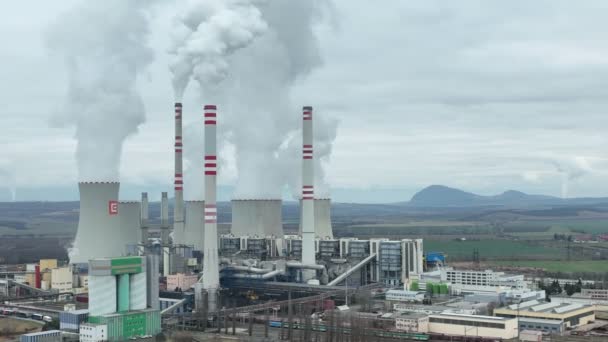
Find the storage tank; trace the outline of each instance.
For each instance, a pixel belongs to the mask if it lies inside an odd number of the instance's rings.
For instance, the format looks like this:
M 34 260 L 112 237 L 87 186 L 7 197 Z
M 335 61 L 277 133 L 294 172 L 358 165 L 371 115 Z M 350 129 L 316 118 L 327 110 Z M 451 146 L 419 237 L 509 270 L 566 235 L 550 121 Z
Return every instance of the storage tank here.
M 121 230 L 119 215 L 118 195 L 119 195 L 119 182 L 79 182 L 80 202 L 79 221 L 76 236 L 73 247 L 70 251 L 70 263 L 87 263 L 91 259 L 105 257 L 110 257 L 121 256 L 125 248 L 125 236 Z
M 282 214 L 282 201 L 279 199 L 234 199 L 232 202 L 232 220 L 231 233 L 236 236 L 258 236 L 263 237 L 272 235 L 279 237 L 283 237 Z

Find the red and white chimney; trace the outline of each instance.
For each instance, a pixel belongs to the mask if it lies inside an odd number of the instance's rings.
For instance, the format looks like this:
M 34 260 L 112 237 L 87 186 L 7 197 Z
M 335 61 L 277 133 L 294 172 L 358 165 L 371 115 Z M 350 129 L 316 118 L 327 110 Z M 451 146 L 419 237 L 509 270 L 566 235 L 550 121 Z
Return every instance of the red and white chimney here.
M 184 210 L 183 181 L 183 152 L 182 129 L 182 103 L 175 103 L 175 158 L 174 193 L 174 197 L 175 201 L 174 206 L 174 224 L 173 222 L 174 240 L 175 244 L 185 244 L 184 237 Z
M 208 311 L 213 312 L 216 308 L 216 302 L 217 290 L 220 286 L 219 279 L 219 264 L 218 251 L 217 220 L 216 191 L 217 177 L 217 151 L 216 128 L 217 120 L 216 115 L 217 107 L 214 105 L 204 105 L 205 144 L 204 165 L 205 181 L 204 226 L 204 250 L 203 273 L 202 281 L 203 287 L 208 292 Z
M 302 263 L 306 265 L 312 265 L 316 263 L 315 252 L 315 234 L 314 201 L 314 180 L 313 125 L 313 109 L 310 105 L 303 107 L 303 133 L 302 188 L 302 208 L 301 212 L 302 232 Z M 308 280 L 313 276 L 309 273 L 304 280 Z

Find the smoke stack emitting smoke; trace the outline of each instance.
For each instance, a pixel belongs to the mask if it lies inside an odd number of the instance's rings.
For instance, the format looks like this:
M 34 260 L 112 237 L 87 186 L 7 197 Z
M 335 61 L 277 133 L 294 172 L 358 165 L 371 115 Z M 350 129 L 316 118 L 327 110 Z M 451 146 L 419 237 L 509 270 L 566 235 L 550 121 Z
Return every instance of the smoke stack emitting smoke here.
M 118 174 L 123 142 L 129 136 L 136 133 L 138 126 L 145 121 L 144 106 L 136 86 L 137 78 L 151 61 L 153 55 L 147 44 L 148 33 L 147 10 L 152 1 L 138 0 L 129 1 L 117 0 L 106 0 L 102 1 L 82 1 L 74 8 L 60 17 L 49 32 L 48 43 L 52 50 L 65 59 L 68 75 L 67 93 L 64 107 L 55 116 L 53 121 L 61 125 L 76 125 L 77 150 L 76 154 L 80 180 L 118 180 Z
M 174 45 L 171 51 L 175 58 L 170 68 L 173 73 L 176 99 L 180 99 L 189 80 L 196 79 L 203 100 L 217 103 L 222 110 L 222 123 L 219 133 L 221 149 L 234 149 L 237 176 L 234 199 L 265 199 L 280 198 L 287 183 L 297 199 L 300 187 L 299 164 L 300 129 L 299 108 L 291 102 L 291 91 L 296 81 L 304 77 L 321 64 L 319 47 L 313 28 L 327 1 L 288 1 L 220 0 L 211 2 L 193 1 L 184 13 L 179 14 L 175 20 Z M 329 128 L 319 128 L 318 131 L 328 133 L 315 137 L 315 143 L 320 147 L 317 168 L 329 155 L 336 131 L 336 123 L 321 119 Z M 190 146 L 200 146 L 201 134 L 198 128 L 186 127 L 184 138 Z M 195 149 L 184 150 L 187 165 L 201 165 L 200 154 Z M 195 167 L 186 169 L 189 184 L 203 183 L 194 177 L 197 171 Z M 317 179 L 320 194 L 328 194 L 324 180 Z

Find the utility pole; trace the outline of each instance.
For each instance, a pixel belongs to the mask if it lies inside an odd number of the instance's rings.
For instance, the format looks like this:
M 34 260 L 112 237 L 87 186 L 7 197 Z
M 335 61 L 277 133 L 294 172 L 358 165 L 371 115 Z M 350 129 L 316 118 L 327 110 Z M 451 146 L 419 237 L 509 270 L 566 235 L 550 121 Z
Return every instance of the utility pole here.
M 293 323 L 293 317 L 292 298 L 292 294 L 290 290 L 288 293 L 288 338 L 291 342 L 293 337 L 292 335 Z

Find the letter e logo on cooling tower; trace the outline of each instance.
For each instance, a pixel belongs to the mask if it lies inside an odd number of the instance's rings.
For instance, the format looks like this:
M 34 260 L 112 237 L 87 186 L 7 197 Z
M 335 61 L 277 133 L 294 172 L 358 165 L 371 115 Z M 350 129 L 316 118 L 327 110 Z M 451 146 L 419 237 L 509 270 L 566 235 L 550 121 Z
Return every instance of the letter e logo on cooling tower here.
M 114 200 L 112 200 L 108 202 L 108 207 L 109 215 L 117 215 L 118 213 L 118 202 Z

